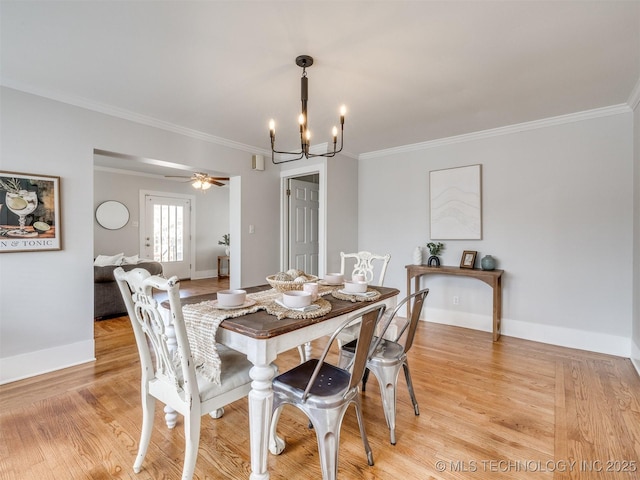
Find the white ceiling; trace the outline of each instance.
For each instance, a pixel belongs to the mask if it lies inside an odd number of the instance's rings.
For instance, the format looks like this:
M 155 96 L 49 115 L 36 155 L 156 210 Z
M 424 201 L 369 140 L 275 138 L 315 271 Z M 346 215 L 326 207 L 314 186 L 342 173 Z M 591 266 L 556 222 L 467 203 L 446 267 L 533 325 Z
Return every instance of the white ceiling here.
M 374 1 L 161 1 L 34 1 L 1 1 L 1 82 L 6 86 L 125 116 L 160 121 L 201 132 L 223 142 L 237 142 L 239 148 L 256 153 L 269 149 L 268 120 L 276 118 L 279 149 L 296 149 L 301 70 L 293 61 L 298 54 L 313 55 L 315 63 L 309 70 L 309 123 L 316 143 L 327 142 L 342 103 L 348 107 L 345 129 L 345 152 L 353 156 L 443 138 L 629 102 L 640 78 L 640 1 Z

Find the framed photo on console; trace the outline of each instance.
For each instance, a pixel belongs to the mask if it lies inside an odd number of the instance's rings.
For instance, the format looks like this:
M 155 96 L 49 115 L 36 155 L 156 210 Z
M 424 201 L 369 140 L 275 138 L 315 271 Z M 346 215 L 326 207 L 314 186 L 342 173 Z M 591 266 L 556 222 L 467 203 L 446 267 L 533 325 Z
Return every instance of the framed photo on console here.
M 32 251 L 61 250 L 60 214 L 60 177 L 0 171 L 0 253 Z
M 463 251 L 463 253 L 461 259 L 460 268 L 474 269 L 475 261 L 477 255 L 477 251 Z

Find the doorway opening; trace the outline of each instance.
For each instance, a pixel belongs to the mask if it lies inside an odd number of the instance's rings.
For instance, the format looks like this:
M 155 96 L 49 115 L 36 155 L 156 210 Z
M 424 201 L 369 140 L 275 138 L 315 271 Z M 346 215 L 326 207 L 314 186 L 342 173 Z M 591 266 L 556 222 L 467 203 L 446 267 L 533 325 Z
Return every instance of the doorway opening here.
M 325 164 L 282 172 L 282 235 L 281 270 L 285 271 L 291 268 L 300 269 L 311 275 L 321 276 L 325 273 L 324 262 L 326 250 L 325 225 L 326 198 L 325 181 Z
M 288 232 L 287 240 L 288 246 L 288 268 L 298 269 L 312 275 L 318 275 L 318 259 L 319 249 L 318 226 L 319 198 L 319 174 L 313 174 L 287 179 L 288 212 L 289 211 L 287 228 Z

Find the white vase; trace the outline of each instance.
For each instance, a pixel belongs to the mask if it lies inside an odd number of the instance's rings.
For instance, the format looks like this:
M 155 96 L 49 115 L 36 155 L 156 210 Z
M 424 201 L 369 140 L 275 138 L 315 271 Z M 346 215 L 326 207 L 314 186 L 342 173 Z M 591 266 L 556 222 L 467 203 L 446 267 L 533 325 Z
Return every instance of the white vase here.
M 413 256 L 413 264 L 417 265 L 421 265 L 423 260 L 423 252 L 422 248 L 418 246 L 414 249 Z
M 225 247 L 225 252 L 226 256 L 229 256 L 230 254 L 230 247 L 228 246 Z

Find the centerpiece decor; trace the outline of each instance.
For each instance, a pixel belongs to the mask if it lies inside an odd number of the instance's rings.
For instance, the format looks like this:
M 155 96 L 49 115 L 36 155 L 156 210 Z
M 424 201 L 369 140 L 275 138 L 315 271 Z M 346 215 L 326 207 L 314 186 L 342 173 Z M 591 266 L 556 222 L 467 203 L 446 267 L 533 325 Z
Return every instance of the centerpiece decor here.
M 272 288 L 280 292 L 283 292 L 295 290 L 303 290 L 305 283 L 316 282 L 318 281 L 318 277 L 310 274 L 306 274 L 304 271 L 297 269 L 291 269 L 284 272 L 278 272 L 277 274 L 266 277 L 267 282 L 271 285 Z

